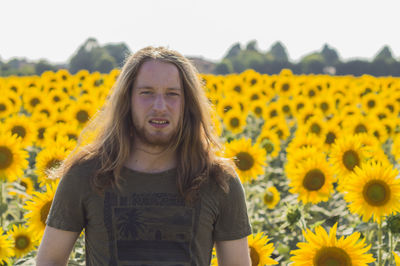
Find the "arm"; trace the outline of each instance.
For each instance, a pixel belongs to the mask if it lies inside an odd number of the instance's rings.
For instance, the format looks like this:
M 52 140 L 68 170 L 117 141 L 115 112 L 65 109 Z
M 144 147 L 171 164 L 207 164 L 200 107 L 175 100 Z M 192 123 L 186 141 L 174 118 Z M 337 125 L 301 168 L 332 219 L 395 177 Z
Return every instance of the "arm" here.
M 51 266 L 66 265 L 70 254 L 75 243 L 79 235 L 78 232 L 60 230 L 46 225 L 43 238 L 38 251 L 37 260 L 37 266 Z
M 235 240 L 223 241 L 216 241 L 216 248 L 218 263 L 218 265 L 223 266 L 251 266 L 251 261 L 249 253 L 249 249 L 247 239 L 246 237 L 239 239 Z

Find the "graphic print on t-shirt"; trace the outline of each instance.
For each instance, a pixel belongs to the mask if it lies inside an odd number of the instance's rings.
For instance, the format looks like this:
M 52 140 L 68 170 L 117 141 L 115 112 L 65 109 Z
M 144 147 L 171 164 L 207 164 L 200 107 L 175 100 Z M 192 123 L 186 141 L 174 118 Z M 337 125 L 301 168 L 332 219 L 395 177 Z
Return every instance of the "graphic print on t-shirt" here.
M 190 248 L 193 235 L 193 226 L 195 213 L 194 208 L 186 207 L 182 199 L 173 194 L 165 193 L 148 193 L 146 194 L 134 193 L 127 197 L 118 196 L 114 193 L 107 192 L 105 196 L 104 207 L 104 220 L 110 240 L 110 250 L 111 258 L 110 265 L 142 265 L 151 266 L 156 265 L 181 266 L 190 266 L 191 251 Z

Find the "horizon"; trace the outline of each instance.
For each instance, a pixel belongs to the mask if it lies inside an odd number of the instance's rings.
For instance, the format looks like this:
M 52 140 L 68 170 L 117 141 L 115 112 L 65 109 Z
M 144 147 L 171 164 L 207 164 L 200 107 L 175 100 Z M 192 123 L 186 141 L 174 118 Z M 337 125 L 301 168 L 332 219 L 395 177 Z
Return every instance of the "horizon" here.
M 270 2 L 259 0 L 251 0 L 246 2 L 221 0 L 215 3 L 210 0 L 199 1 L 195 0 L 182 2 L 178 0 L 165 1 L 159 0 L 152 0 L 136 3 L 119 0 L 113 2 L 92 0 L 83 2 L 75 0 L 54 3 L 49 0 L 41 0 L 33 2 L 25 0 L 0 2 L 0 10 L 18 10 L 18 12 L 2 12 L 0 23 L 5 26 L 0 37 L 0 57 L 4 62 L 14 58 L 24 58 L 33 62 L 44 59 L 53 64 L 65 64 L 88 37 L 93 37 L 102 45 L 110 43 L 124 43 L 134 52 L 147 45 L 164 46 L 178 51 L 188 57 L 197 57 L 214 62 L 221 61 L 233 44 L 238 43 L 244 48 L 249 41 L 256 40 L 260 52 L 267 52 L 273 44 L 279 41 L 283 44 L 291 62 L 297 62 L 303 57 L 311 53 L 320 51 L 325 43 L 337 51 L 342 62 L 359 59 L 371 61 L 385 45 L 390 47 L 394 58 L 400 59 L 400 39 L 396 37 L 397 28 L 396 13 L 400 8 L 400 2 L 392 0 L 384 0 L 377 3 L 371 0 L 367 1 L 356 0 L 349 2 L 342 0 L 336 1 L 334 5 L 326 1 L 309 0 L 301 3 L 287 0 L 276 2 Z

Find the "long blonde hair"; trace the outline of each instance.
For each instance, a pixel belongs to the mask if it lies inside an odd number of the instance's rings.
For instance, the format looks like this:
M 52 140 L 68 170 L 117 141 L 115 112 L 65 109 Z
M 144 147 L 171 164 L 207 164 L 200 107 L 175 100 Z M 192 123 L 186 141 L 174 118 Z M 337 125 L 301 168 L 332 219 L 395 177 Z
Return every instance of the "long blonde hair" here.
M 133 85 L 142 64 L 151 59 L 173 64 L 178 68 L 184 91 L 184 105 L 183 118 L 179 126 L 175 137 L 168 147 L 176 151 L 178 175 L 176 181 L 179 192 L 187 202 L 192 202 L 197 196 L 201 184 L 210 178 L 214 179 L 224 191 L 228 191 L 227 177 L 221 172 L 232 170 L 232 163 L 216 156 L 215 152 L 221 147 L 215 132 L 212 128 L 212 121 L 210 117 L 211 105 L 206 96 L 197 71 L 190 61 L 179 53 L 175 51 L 161 47 L 146 47 L 128 57 L 115 84 L 107 97 L 106 103 L 84 129 L 79 137 L 77 146 L 55 171 L 51 173 L 52 178 L 62 177 L 74 164 L 90 159 L 96 159 L 99 163 L 99 167 L 91 179 L 92 187 L 101 192 L 109 186 L 118 187 L 121 179 L 120 172 L 129 155 L 133 140 L 131 136 L 133 125 L 131 114 L 131 99 Z M 95 136 L 93 141 L 85 145 L 80 145 L 85 142 L 85 137 L 95 132 Z

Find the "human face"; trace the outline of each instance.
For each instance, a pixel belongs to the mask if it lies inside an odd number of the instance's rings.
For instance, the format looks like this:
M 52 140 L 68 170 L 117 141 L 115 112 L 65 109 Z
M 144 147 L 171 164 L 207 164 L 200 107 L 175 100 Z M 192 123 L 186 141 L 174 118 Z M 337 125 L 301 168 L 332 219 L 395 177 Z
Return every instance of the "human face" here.
M 133 87 L 131 103 L 131 111 L 134 127 L 134 138 L 135 143 L 140 143 L 146 146 L 157 146 L 164 147 L 168 145 L 177 131 L 178 127 L 183 111 L 184 98 L 180 75 L 177 67 L 173 64 L 155 60 L 151 60 L 143 63 L 139 70 L 135 81 Z

